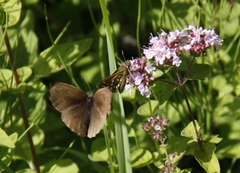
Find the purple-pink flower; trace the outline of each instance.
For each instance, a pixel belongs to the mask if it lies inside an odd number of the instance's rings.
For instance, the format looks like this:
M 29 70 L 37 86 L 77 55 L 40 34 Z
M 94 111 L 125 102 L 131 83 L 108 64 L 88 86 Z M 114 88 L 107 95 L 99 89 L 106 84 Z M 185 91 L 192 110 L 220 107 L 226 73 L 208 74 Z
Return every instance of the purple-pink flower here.
M 127 79 L 127 83 L 125 87 L 125 89 L 131 91 L 132 87 L 136 87 L 143 96 L 150 97 L 151 93 L 150 89 L 149 91 L 149 86 L 151 81 L 154 81 L 155 78 L 152 75 L 154 74 L 156 67 L 152 66 L 151 64 L 147 64 L 147 58 L 145 57 L 141 57 L 143 58 L 138 58 L 131 60 L 130 59 L 131 64 L 129 70 L 130 70 L 130 74 Z
M 175 153 L 169 154 L 168 159 L 164 164 L 164 166 L 161 172 L 159 173 L 172 173 L 176 172 L 176 167 L 174 163 L 174 160 L 178 153 L 177 152 L 173 152 Z
M 206 29 L 204 29 L 201 27 L 197 28 L 194 24 L 190 25 L 186 28 L 183 30 L 187 33 L 188 33 L 187 45 L 185 46 L 185 50 L 189 52 L 195 56 L 200 56 L 201 54 L 206 55 L 206 50 L 211 47 L 214 46 L 216 47 L 216 51 L 217 49 L 218 51 L 221 46 L 223 41 L 215 32 L 214 29 L 210 30 Z
M 163 118 L 163 117 L 159 115 L 156 117 L 152 117 L 148 118 L 148 123 L 143 125 L 142 127 L 144 131 L 145 130 L 153 139 L 153 140 L 158 141 L 162 142 L 161 143 L 161 144 L 165 144 L 165 142 L 167 138 L 164 134 L 164 131 L 168 125 L 169 121 L 167 118 Z
M 163 31 L 156 36 L 150 35 L 149 46 L 143 49 L 143 53 L 145 56 L 131 60 L 130 70 L 130 74 L 127 79 L 127 83 L 124 89 L 131 91 L 133 87 L 136 87 L 142 96 L 150 97 L 151 93 L 150 88 L 149 90 L 150 84 L 156 79 L 152 76 L 155 72 L 157 66 L 164 65 L 169 65 L 179 67 L 182 61 L 180 57 L 182 56 L 183 52 L 187 52 L 197 57 L 201 55 L 206 55 L 206 50 L 213 46 L 215 46 L 218 51 L 221 46 L 223 41 L 215 32 L 214 29 L 210 30 L 200 27 L 198 28 L 192 24 L 182 30 L 177 30 L 167 33 Z
M 180 58 L 184 50 L 195 56 L 200 56 L 201 54 L 205 55 L 208 48 L 215 46 L 218 51 L 221 46 L 223 40 L 217 35 L 213 29 L 211 30 L 203 29 L 202 27 L 198 28 L 192 24 L 182 30 L 183 31 L 177 30 L 173 31 L 168 34 L 164 31 L 156 36 L 150 36 L 149 47 L 143 48 L 143 52 L 147 59 L 153 59 L 155 64 L 158 66 L 161 65 L 170 65 L 178 67 L 182 61 Z

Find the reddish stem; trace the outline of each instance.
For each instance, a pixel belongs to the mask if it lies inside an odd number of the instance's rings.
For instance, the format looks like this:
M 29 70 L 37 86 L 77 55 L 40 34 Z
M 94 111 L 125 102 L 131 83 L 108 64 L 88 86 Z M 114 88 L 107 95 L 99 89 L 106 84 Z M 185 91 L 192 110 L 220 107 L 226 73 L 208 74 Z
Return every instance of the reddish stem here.
M 2 27 L 2 30 L 4 34 L 5 32 L 4 38 L 6 46 L 9 56 L 10 64 L 12 68 L 14 78 L 15 82 L 15 84 L 17 87 L 20 83 L 19 77 L 17 71 L 17 70 L 14 63 L 14 58 L 13 54 L 9 40 L 8 35 L 4 27 Z M 37 173 L 40 173 L 40 171 L 38 159 L 35 148 L 33 143 L 31 131 L 29 131 L 31 130 L 27 131 L 27 136 L 31 151 L 33 159 L 33 161 L 34 169 L 35 169 Z M 29 128 L 29 124 L 27 112 L 25 106 L 23 99 L 22 93 L 18 95 L 18 100 L 19 104 L 23 119 L 25 127 L 25 129 L 27 129 Z

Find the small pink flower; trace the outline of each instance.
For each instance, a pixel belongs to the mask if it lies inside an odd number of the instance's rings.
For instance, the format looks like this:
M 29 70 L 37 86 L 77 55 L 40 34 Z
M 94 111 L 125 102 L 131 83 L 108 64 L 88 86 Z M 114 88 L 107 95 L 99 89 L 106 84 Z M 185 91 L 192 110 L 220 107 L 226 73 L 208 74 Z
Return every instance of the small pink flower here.
M 152 75 L 154 74 L 156 67 L 152 66 L 151 64 L 147 64 L 147 58 L 145 57 L 141 57 L 143 58 L 137 58 L 130 61 L 131 63 L 129 70 L 130 70 L 130 74 L 127 79 L 127 83 L 125 87 L 126 90 L 131 91 L 132 88 L 135 87 L 139 90 L 140 94 L 147 97 L 150 97 L 151 93 L 151 92 L 149 89 L 150 82 L 155 80 L 155 79 Z
M 161 117 L 163 116 L 158 115 L 157 117 L 152 117 L 148 118 L 148 123 L 143 125 L 142 127 L 144 131 L 145 130 L 153 139 L 153 140 L 158 141 L 160 141 L 162 145 L 163 144 L 164 144 L 167 138 L 164 134 L 164 130 L 167 128 L 169 121 L 168 119 Z

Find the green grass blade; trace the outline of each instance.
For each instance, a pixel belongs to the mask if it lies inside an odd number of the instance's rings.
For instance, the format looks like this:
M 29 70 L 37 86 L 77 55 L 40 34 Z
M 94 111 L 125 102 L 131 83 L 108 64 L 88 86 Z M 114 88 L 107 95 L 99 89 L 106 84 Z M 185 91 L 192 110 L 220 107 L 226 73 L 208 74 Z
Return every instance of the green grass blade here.
M 125 117 L 122 99 L 120 95 L 118 94 L 114 94 L 113 101 L 113 115 L 114 113 L 116 119 L 115 124 L 116 138 L 118 162 L 119 168 L 119 172 L 124 172 L 131 173 L 132 171 L 130 159 L 130 154 L 128 136 L 127 129 L 125 121 Z M 116 64 L 114 56 L 114 50 L 113 41 L 111 33 L 111 28 L 109 23 L 108 12 L 106 6 L 105 0 L 100 0 L 101 9 L 103 14 L 104 22 L 106 27 L 107 43 L 108 51 L 109 67 L 111 72 L 113 72 L 116 68 L 115 64 Z

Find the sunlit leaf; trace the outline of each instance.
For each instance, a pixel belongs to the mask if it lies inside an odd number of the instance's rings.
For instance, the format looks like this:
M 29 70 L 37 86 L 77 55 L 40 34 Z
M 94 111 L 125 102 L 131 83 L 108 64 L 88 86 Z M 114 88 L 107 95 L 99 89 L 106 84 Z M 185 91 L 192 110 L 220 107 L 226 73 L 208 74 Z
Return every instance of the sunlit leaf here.
M 94 141 L 92 145 L 91 151 L 91 155 L 89 155 L 89 159 L 93 161 L 108 161 L 108 156 L 109 158 L 108 153 L 106 147 L 106 146 L 104 138 L 99 138 L 95 140 Z
M 30 76 L 31 76 L 32 72 L 31 68 L 24 66 L 26 67 L 22 67 L 17 69 L 17 73 L 19 77 L 19 80 L 22 82 L 26 81 Z
M 2 170 L 6 170 L 4 171 L 9 172 L 11 173 L 11 169 L 8 166 L 11 162 L 13 158 L 13 156 L 15 149 L 14 150 L 15 146 L 15 142 L 16 143 L 18 137 L 17 133 L 14 133 L 12 134 L 8 137 L 14 145 L 14 147 L 14 148 L 5 147 L 0 147 L 1 148 L 0 151 L 0 158 L 1 156 L 0 163 L 0 172 L 2 172 Z M 0 136 L 2 136 L 1 134 Z
M 138 168 L 136 167 L 142 167 L 147 165 L 151 163 L 152 161 L 153 156 L 152 155 L 150 151 L 143 149 L 138 149 L 136 150 L 131 153 L 131 157 L 132 167 Z
M 65 172 L 70 173 L 80 173 L 80 169 L 79 171 L 77 164 L 72 161 L 73 160 L 67 159 L 61 159 L 63 160 L 58 160 L 56 164 L 52 166 L 49 172 L 50 173 L 67 173 Z
M 7 69 L 0 69 L 0 88 L 4 90 L 8 90 L 12 88 L 16 89 L 16 84 L 14 79 L 13 78 L 13 74 L 11 70 Z M 24 82 L 25 81 L 31 76 L 32 72 L 31 68 L 27 67 L 22 67 L 17 69 L 17 74 L 20 81 L 20 82 Z
M 239 146 L 240 140 L 236 140 L 226 139 L 222 141 L 218 146 L 217 152 L 216 152 L 219 159 L 226 158 L 224 157 L 233 158 L 239 159 L 240 157 L 240 144 Z
M 0 146 L 3 146 L 9 148 L 15 148 L 14 142 L 13 142 L 5 132 L 6 131 L 3 131 L 0 127 Z
M 137 111 L 138 114 L 142 116 L 148 116 L 146 117 L 155 116 L 156 110 L 157 112 L 158 106 L 159 106 L 158 101 L 154 100 L 150 100 L 150 101 L 146 103 L 139 107 L 139 109 Z
M 28 140 L 26 134 L 25 135 L 25 136 L 19 140 L 16 146 L 14 155 L 14 159 L 19 159 L 28 161 L 32 161 L 32 157 L 30 148 L 29 147 Z M 41 147 L 43 145 L 44 139 L 44 134 L 42 130 L 36 127 L 33 127 L 31 130 L 33 137 L 32 135 L 34 145 L 36 150 L 38 151 Z M 19 120 L 18 124 L 15 124 L 15 130 L 19 132 L 24 132 L 25 129 L 21 120 L 20 122 Z
M 203 149 L 203 151 L 201 148 L 197 147 L 195 150 L 194 155 L 196 159 L 203 168 L 209 173 L 220 173 L 220 166 L 217 158 L 214 152 L 216 148 L 215 144 L 207 142 L 207 143 L 204 144 Z
M 196 134 L 193 123 L 191 121 L 181 132 L 181 136 L 183 136 L 196 139 L 196 137 L 197 139 Z M 200 126 L 198 124 L 196 120 L 195 122 L 197 131 L 200 133 L 199 130 L 200 130 Z
M 21 1 L 19 0 L 3 0 L 5 1 L 0 1 L 0 25 L 3 26 L 7 26 L 9 27 L 14 25 L 19 21 L 22 7 Z
M 0 69 L 0 89 L 3 90 L 8 90 L 8 89 L 13 82 L 12 73 L 12 71 L 8 69 Z
M 84 40 L 72 43 L 67 43 L 51 47 L 42 52 L 35 63 L 34 63 L 33 67 L 36 79 L 37 78 L 49 76 L 52 73 L 58 72 L 64 68 L 64 66 L 61 61 L 60 58 L 62 58 L 64 64 L 67 66 L 71 65 L 73 63 L 85 53 L 89 48 L 91 44 L 91 40 Z

